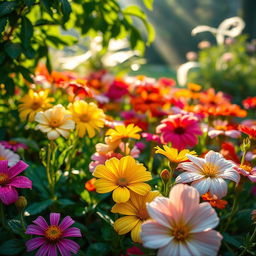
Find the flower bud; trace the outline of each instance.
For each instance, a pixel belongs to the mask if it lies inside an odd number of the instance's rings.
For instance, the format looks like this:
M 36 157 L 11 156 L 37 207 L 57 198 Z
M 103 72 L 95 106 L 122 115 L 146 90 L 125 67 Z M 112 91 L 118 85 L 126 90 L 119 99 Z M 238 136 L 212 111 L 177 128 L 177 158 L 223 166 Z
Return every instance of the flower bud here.
M 15 202 L 15 206 L 20 209 L 22 209 L 26 208 L 27 204 L 27 199 L 23 196 L 19 196 L 18 200 Z
M 162 170 L 162 171 L 160 175 L 161 178 L 164 183 L 168 183 L 170 179 L 171 176 L 169 171 L 166 169 Z
M 250 149 L 251 145 L 251 142 L 249 138 L 248 137 L 244 139 L 242 145 L 240 146 L 241 150 L 241 151 L 246 152 Z

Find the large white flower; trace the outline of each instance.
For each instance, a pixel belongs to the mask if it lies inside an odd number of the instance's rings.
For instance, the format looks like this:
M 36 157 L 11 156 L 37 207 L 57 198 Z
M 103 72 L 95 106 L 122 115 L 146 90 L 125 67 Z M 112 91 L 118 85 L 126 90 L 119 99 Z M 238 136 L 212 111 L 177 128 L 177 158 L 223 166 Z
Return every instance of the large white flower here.
M 144 246 L 150 248 L 157 249 L 159 248 L 157 256 L 216 256 L 221 243 L 222 238 L 221 234 L 213 229 L 218 225 L 219 219 L 215 211 L 208 202 L 200 203 L 200 197 L 198 191 L 194 188 L 188 185 L 178 184 L 173 187 L 170 192 L 169 198 L 161 197 L 155 198 L 152 202 L 147 204 L 148 215 L 152 218 L 142 224 L 141 238 Z
M 220 198 L 224 197 L 227 193 L 227 185 L 224 179 L 228 179 L 238 183 L 240 179 L 240 175 L 234 168 L 236 165 L 232 162 L 225 159 L 222 155 L 214 151 L 210 151 L 206 154 L 204 159 L 191 155 L 187 155 L 191 162 L 181 163 L 178 167 L 186 171 L 180 174 L 176 179 L 176 183 L 188 183 L 192 182 L 191 185 L 197 189 L 201 195 L 207 193 L 208 191 L 212 194 Z
M 12 166 L 16 164 L 20 159 L 19 155 L 14 153 L 14 152 L 10 150 L 5 148 L 1 145 L 0 146 L 0 161 L 3 160 L 8 160 L 8 166 Z

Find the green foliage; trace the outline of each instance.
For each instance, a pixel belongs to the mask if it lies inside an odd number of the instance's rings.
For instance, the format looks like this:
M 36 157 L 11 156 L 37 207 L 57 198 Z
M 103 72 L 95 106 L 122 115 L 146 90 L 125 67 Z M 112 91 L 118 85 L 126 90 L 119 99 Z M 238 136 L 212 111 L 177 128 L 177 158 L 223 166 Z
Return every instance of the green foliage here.
M 64 0 L 6 0 L 0 3 L 0 63 L 1 67 L 0 74 L 0 83 L 5 84 L 7 94 L 14 94 L 14 86 L 22 79 L 33 82 L 31 76 L 39 60 L 44 59 L 50 72 L 51 70 L 51 60 L 49 54 L 49 47 L 62 48 L 68 45 L 72 45 L 77 41 L 74 37 L 61 34 L 65 30 L 77 30 L 81 36 L 88 36 L 93 37 L 99 34 L 103 36 L 103 46 L 106 51 L 110 38 L 129 38 L 131 47 L 138 50 L 143 53 L 146 41 L 148 45 L 154 38 L 154 29 L 148 22 L 145 14 L 138 6 L 131 6 L 124 9 L 123 10 L 118 0 L 76 0 L 72 1 Z M 136 19 L 140 20 L 144 25 L 148 34 L 147 38 L 144 38 L 134 23 Z M 145 5 L 150 9 L 152 9 L 153 0 L 145 0 Z

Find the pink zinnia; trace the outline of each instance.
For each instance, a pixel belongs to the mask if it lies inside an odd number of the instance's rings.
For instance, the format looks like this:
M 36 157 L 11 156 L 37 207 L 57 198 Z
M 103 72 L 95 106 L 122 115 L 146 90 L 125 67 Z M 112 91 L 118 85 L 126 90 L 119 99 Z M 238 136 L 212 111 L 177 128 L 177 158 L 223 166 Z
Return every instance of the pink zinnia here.
M 151 203 L 147 204 L 147 209 L 152 220 L 146 221 L 142 226 L 141 238 L 144 246 L 149 248 L 158 249 L 158 256 L 183 256 L 187 255 L 206 256 L 212 256 L 217 255 L 221 242 L 222 236 L 216 230 L 211 230 L 219 224 L 219 219 L 215 211 L 208 202 L 200 203 L 200 196 L 196 189 L 187 185 L 180 184 L 173 187 L 168 198 L 160 197 L 155 198 Z
M 198 140 L 197 135 L 201 135 L 202 133 L 198 123 L 198 119 L 194 116 L 189 114 L 185 115 L 179 114 L 175 114 L 177 115 L 171 115 L 167 118 L 161 121 L 161 124 L 156 128 L 156 132 L 161 134 L 160 135 L 163 142 L 163 143 L 167 143 L 171 142 L 172 143 L 172 147 L 176 148 L 180 150 L 187 148 L 188 146 L 191 147 L 195 146 L 198 142 Z
M 79 229 L 75 227 L 69 227 L 74 224 L 74 220 L 69 216 L 65 217 L 59 225 L 60 213 L 50 213 L 50 225 L 48 225 L 45 219 L 41 216 L 32 222 L 35 224 L 32 224 L 27 227 L 26 234 L 37 235 L 41 237 L 34 238 L 26 242 L 27 251 L 29 252 L 39 248 L 39 249 L 35 255 L 38 256 L 57 256 L 57 248 L 62 256 L 66 256 L 70 255 L 70 251 L 76 255 L 80 247 L 77 243 L 67 238 L 68 237 L 82 237 L 81 233 Z
M 28 167 L 28 165 L 22 161 L 20 161 L 13 166 L 9 168 L 8 167 L 8 161 L 6 160 L 1 160 L 0 163 L 0 199 L 4 204 L 8 205 L 14 203 L 18 198 L 18 193 L 16 189 L 17 188 L 32 188 L 32 181 L 26 177 L 24 176 L 16 176 L 18 175 Z
M 10 149 L 16 152 L 20 149 L 22 148 L 23 149 L 28 149 L 27 145 L 25 145 L 25 144 L 14 141 L 0 141 L 0 145 L 1 143 L 6 149 Z

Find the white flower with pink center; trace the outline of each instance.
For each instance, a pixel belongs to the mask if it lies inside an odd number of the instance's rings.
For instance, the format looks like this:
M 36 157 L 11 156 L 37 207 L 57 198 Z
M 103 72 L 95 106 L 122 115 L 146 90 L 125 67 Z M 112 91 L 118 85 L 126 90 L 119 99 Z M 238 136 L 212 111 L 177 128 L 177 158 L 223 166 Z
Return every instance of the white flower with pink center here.
M 186 171 L 182 173 L 176 178 L 176 183 L 189 183 L 198 190 L 201 195 L 209 192 L 213 195 L 216 195 L 219 199 L 223 197 L 227 194 L 227 184 L 225 180 L 226 179 L 233 181 L 238 183 L 240 179 L 240 174 L 233 168 L 237 166 L 232 162 L 227 160 L 219 153 L 212 151 L 210 151 L 206 154 L 204 159 L 187 154 L 187 156 L 191 162 L 180 163 L 178 167 Z
M 149 248 L 158 249 L 157 256 L 212 256 L 217 255 L 222 239 L 220 233 L 212 229 L 218 225 L 219 219 L 215 211 L 208 202 L 200 203 L 199 204 L 200 198 L 198 191 L 194 188 L 188 185 L 178 184 L 173 187 L 168 198 L 160 197 L 155 198 L 152 202 L 147 204 L 147 209 L 152 220 L 146 221 L 142 226 L 141 238 L 144 246 Z

